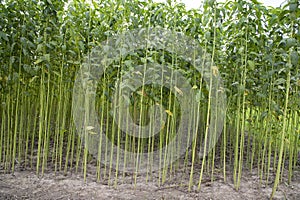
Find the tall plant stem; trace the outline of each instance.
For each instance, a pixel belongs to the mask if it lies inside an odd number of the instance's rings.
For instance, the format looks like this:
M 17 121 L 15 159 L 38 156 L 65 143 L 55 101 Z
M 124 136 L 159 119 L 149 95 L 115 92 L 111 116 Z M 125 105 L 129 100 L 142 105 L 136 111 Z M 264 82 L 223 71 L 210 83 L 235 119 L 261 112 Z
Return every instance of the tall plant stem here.
M 274 184 L 270 198 L 273 199 L 274 196 L 278 186 L 281 172 L 282 162 L 284 149 L 285 139 L 285 135 L 287 124 L 287 114 L 289 98 L 290 82 L 291 77 L 291 73 L 289 69 L 288 68 L 286 83 L 286 88 L 285 103 L 283 117 L 283 124 L 281 134 L 281 140 L 280 151 L 278 157 L 278 161 L 276 175 Z

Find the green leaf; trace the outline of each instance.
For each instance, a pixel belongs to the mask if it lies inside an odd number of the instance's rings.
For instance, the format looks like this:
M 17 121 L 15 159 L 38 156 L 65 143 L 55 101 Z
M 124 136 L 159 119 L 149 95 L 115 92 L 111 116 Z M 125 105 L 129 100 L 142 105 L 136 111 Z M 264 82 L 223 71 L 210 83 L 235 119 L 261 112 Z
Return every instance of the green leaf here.
M 62 51 L 65 52 L 66 50 L 66 45 L 62 45 Z
M 1 31 L 0 32 L 0 37 L 4 39 L 4 40 L 8 42 L 9 40 L 6 33 L 5 33 Z
M 50 54 L 45 54 L 43 57 L 44 60 L 50 62 Z
M 74 64 L 75 65 L 79 65 L 81 63 L 78 61 L 68 60 L 67 63 Z
M 250 60 L 247 61 L 247 62 L 251 70 L 254 70 L 255 66 L 255 62 L 254 62 Z
M 298 41 L 294 38 L 290 38 L 286 39 L 286 44 L 287 48 L 289 48 L 293 46 L 296 46 L 297 42 Z
M 43 48 L 43 44 L 38 44 L 37 47 L 36 52 L 42 52 Z
M 36 65 L 44 61 L 43 59 L 39 59 L 35 61 L 34 64 Z
M 292 12 L 296 11 L 298 7 L 297 3 L 290 3 L 289 6 L 289 10 Z
M 132 61 L 131 60 L 128 60 L 124 61 L 124 63 L 127 67 L 131 67 L 132 65 Z
M 292 51 L 290 56 L 291 60 L 291 64 L 296 66 L 298 64 L 299 58 L 298 53 L 296 51 Z
M 274 85 L 280 85 L 285 83 L 286 81 L 286 80 L 282 78 L 278 78 L 280 79 L 275 80 Z

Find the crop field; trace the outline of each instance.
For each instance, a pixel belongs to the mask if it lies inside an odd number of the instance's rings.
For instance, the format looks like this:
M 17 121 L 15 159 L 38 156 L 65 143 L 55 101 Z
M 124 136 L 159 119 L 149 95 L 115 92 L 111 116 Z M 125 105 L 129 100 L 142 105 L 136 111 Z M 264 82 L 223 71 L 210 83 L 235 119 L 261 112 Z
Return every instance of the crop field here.
M 229 199 L 300 199 L 300 1 L 288 0 L 278 8 L 268 7 L 256 0 L 233 0 L 220 3 L 214 0 L 204 0 L 199 9 L 187 9 L 183 3 L 172 0 L 161 3 L 150 0 L 72 0 L 0 0 L 0 199 Z

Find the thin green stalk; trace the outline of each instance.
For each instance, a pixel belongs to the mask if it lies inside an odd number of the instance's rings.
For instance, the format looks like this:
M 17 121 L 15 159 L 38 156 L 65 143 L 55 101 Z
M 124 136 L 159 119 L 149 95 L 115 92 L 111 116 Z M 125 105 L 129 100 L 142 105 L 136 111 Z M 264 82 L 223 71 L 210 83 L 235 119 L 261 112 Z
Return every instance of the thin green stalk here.
M 44 173 L 47 164 L 48 152 L 49 141 L 50 135 L 49 137 L 50 131 L 50 122 L 51 122 L 50 118 L 52 109 L 53 96 L 52 94 L 50 98 L 50 83 L 51 77 L 50 73 L 48 73 L 47 88 L 47 93 L 45 99 L 46 97 L 45 108 L 44 121 L 45 123 L 43 132 L 44 132 L 43 148 L 42 167 L 42 171 L 41 173 L 43 177 Z
M 283 123 L 281 135 L 281 141 L 280 150 L 278 158 L 278 162 L 276 174 L 275 180 L 272 192 L 270 197 L 272 200 L 274 196 L 278 186 L 279 182 L 280 175 L 282 164 L 284 148 L 285 135 L 287 123 L 287 114 L 289 98 L 290 83 L 291 73 L 289 69 L 288 70 L 287 72 L 286 87 L 285 104 L 283 116 Z
M 19 81 L 18 79 L 16 94 L 16 104 L 14 116 L 15 116 L 14 126 L 13 145 L 12 165 L 12 173 L 14 173 L 15 163 L 16 158 L 17 144 L 17 134 L 19 127 L 18 128 L 19 122 L 19 110 L 20 92 L 20 80 Z M 19 56 L 19 74 L 21 74 L 22 58 L 22 50 L 23 46 L 21 44 L 21 48 Z
M 38 134 L 38 148 L 37 155 L 36 172 L 38 176 L 39 174 L 40 160 L 41 154 L 42 138 L 44 123 L 44 91 L 45 93 L 44 84 L 44 67 L 42 67 L 42 75 L 40 81 L 40 88 L 39 105 L 39 122 L 38 127 L 39 125 Z

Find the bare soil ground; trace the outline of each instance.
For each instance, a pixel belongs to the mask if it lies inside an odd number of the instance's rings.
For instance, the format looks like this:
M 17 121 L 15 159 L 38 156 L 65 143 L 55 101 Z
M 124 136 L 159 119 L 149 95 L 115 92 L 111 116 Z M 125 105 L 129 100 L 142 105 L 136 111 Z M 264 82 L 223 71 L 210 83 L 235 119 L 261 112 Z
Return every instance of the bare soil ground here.
M 92 173 L 95 169 L 93 165 L 89 165 L 87 181 L 83 182 L 83 177 L 81 173 L 78 174 L 69 172 L 67 174 L 59 173 L 54 174 L 51 170 L 47 171 L 43 176 L 37 176 L 35 172 L 31 170 L 18 167 L 14 173 L 5 173 L 0 168 L 0 199 L 52 199 L 120 199 L 174 199 L 231 200 L 269 199 L 273 186 L 274 174 L 270 174 L 270 180 L 268 185 L 264 179 L 262 182 L 254 169 L 252 173 L 246 170 L 242 174 L 241 186 L 239 190 L 234 189 L 232 174 L 227 173 L 226 183 L 221 171 L 216 171 L 215 181 L 211 182 L 208 176 L 203 179 L 200 190 L 197 190 L 197 179 L 200 176 L 195 175 L 195 185 L 189 193 L 187 185 L 189 178 L 189 173 L 180 170 L 172 175 L 168 176 L 165 183 L 159 186 L 157 177 L 159 176 L 157 172 L 153 172 L 149 181 L 146 183 L 146 175 L 141 174 L 138 177 L 136 186 L 134 186 L 134 180 L 132 176 L 119 177 L 119 181 L 117 187 L 111 186 L 108 179 L 104 180 L 96 181 L 96 175 Z M 300 200 L 300 170 L 298 169 L 294 172 L 293 181 L 289 186 L 287 183 L 287 172 L 285 171 L 281 184 L 279 186 L 274 199 L 279 199 Z M 200 171 L 199 166 L 196 166 L 196 171 Z M 112 186 L 114 181 L 114 177 L 111 178 Z

